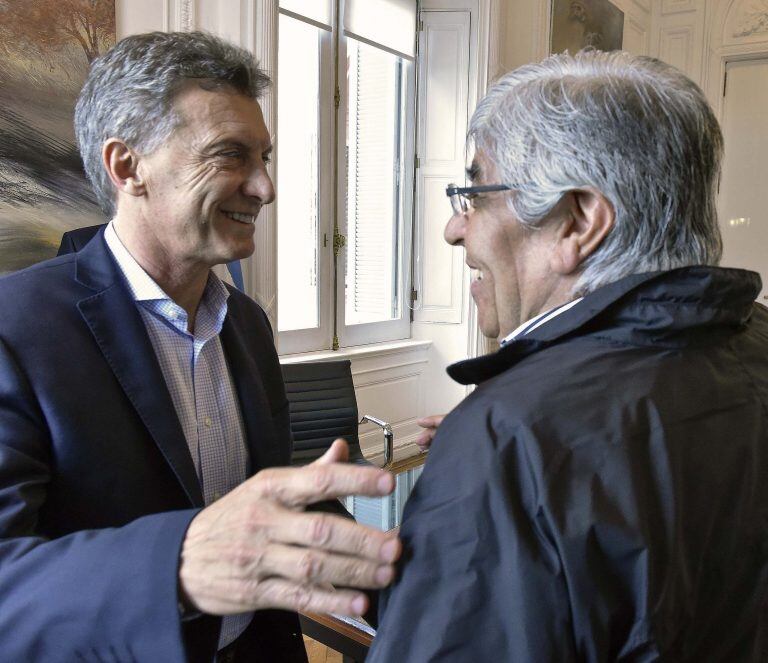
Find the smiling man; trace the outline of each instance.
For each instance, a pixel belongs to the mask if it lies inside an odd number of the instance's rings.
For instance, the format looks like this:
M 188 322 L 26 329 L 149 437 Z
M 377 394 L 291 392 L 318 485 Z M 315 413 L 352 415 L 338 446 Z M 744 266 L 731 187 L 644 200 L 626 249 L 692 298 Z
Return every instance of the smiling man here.
M 394 487 L 389 473 L 345 465 L 346 446 L 338 441 L 320 461 L 304 468 L 288 468 L 291 452 L 288 405 L 269 323 L 259 305 L 215 277 L 212 266 L 252 255 L 258 212 L 276 196 L 266 167 L 273 147 L 257 100 L 270 81 L 247 52 L 203 33 L 156 33 L 126 38 L 94 63 L 76 106 L 76 131 L 87 174 L 111 223 L 81 250 L 0 279 L 0 652 L 8 661 L 306 661 L 296 609 L 362 614 L 369 600 L 358 588 L 378 588 L 390 582 L 400 545 L 396 537 L 354 524 L 334 500 L 324 507 L 334 513 L 305 512 L 305 506 L 347 494 L 387 495 Z
M 768 661 L 768 309 L 753 301 L 761 289 L 757 273 L 716 267 L 722 249 L 715 208 L 722 140 L 718 124 L 700 89 L 675 68 L 651 59 L 594 51 L 555 57 L 514 70 L 494 84 L 473 115 L 469 133 L 475 148 L 469 187 L 448 186 L 452 212 L 444 239 L 465 249 L 480 330 L 502 344 L 498 352 L 449 367 L 452 378 L 478 388 L 439 424 L 427 465 L 405 509 L 401 533 L 403 550 L 401 574 L 382 600 L 382 619 L 368 663 L 498 661 Z

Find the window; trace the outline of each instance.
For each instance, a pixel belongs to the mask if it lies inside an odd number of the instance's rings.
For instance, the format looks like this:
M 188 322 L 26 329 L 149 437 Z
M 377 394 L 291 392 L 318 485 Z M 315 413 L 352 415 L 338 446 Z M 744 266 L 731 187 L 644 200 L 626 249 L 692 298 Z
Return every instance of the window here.
M 414 78 L 415 0 L 348 0 L 326 8 L 316 0 L 280 0 L 277 91 L 278 111 L 277 134 L 278 340 L 281 353 L 325 349 L 409 337 L 411 316 L 405 300 L 409 284 L 413 184 Z M 371 27 L 379 28 L 388 20 L 405 20 L 396 32 L 400 41 L 410 28 L 411 51 L 401 53 L 402 44 L 384 41 Z M 402 14 L 402 4 L 413 11 Z

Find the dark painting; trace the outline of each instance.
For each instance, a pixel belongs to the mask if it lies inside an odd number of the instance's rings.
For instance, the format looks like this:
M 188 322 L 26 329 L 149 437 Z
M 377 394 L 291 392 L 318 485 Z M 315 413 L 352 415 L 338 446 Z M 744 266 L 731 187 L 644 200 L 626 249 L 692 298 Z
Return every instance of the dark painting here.
M 0 0 L 0 273 L 19 269 L 55 255 L 62 233 L 67 230 L 105 221 L 84 175 L 74 138 L 73 115 L 75 102 L 91 61 L 115 43 L 115 0 Z
M 604 51 L 621 50 L 623 39 L 624 13 L 608 0 L 553 0 L 552 10 L 551 53 L 560 53 L 566 51 L 573 55 L 583 48 L 590 47 Z

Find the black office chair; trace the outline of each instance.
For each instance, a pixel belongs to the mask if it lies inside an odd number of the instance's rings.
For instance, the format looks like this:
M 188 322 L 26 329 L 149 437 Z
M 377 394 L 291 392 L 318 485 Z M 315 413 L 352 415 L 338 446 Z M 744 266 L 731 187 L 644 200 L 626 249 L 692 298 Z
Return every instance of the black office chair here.
M 369 422 L 379 426 L 384 434 L 384 468 L 392 465 L 394 440 L 391 426 L 378 418 L 366 415 L 359 419 L 356 399 L 349 360 L 336 360 L 322 362 L 283 364 L 282 369 L 290 410 L 291 429 L 294 437 L 293 465 L 304 465 L 320 457 L 338 436 L 346 439 L 350 448 L 350 462 L 368 463 L 360 449 L 358 431 L 358 424 Z

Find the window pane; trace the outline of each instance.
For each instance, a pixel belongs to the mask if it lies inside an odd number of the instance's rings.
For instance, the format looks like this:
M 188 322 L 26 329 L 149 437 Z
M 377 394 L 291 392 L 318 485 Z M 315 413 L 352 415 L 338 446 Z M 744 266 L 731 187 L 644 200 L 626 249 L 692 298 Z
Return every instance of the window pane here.
M 400 177 L 403 123 L 402 60 L 396 56 L 353 39 L 347 39 L 348 59 L 347 178 L 347 261 L 345 323 L 351 325 L 389 320 L 399 317 L 400 309 L 398 288 L 399 276 Z
M 284 15 L 279 16 L 278 101 L 277 143 L 278 241 L 278 331 L 316 328 L 319 323 L 318 280 L 318 182 L 320 29 Z

